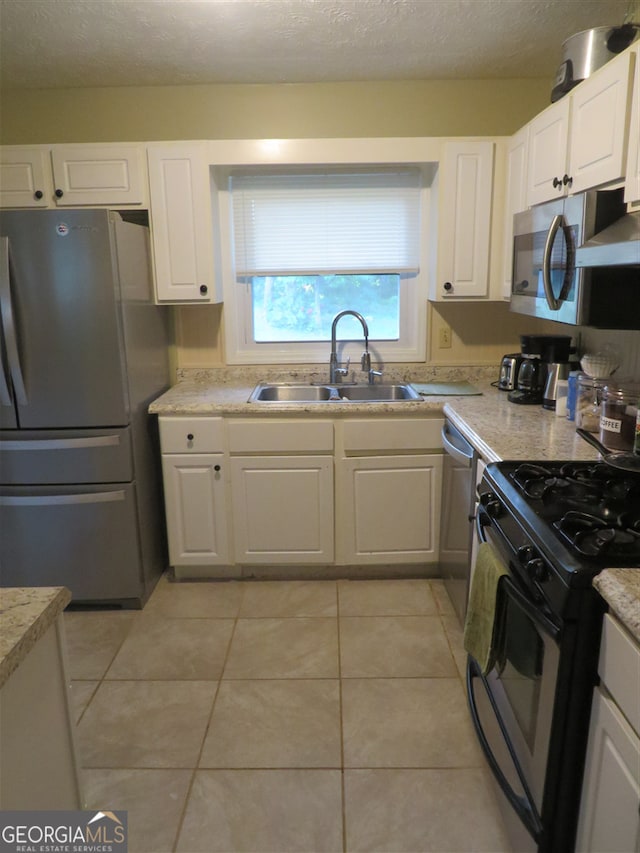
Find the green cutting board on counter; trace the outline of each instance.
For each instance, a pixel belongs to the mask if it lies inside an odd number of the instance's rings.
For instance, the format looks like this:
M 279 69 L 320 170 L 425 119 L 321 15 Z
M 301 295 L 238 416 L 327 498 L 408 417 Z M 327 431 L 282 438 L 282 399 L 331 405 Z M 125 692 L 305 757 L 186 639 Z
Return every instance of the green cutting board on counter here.
M 425 396 L 457 396 L 482 395 L 482 392 L 466 380 L 460 381 L 436 381 L 425 383 L 418 383 L 412 382 L 411 384 L 420 395 Z

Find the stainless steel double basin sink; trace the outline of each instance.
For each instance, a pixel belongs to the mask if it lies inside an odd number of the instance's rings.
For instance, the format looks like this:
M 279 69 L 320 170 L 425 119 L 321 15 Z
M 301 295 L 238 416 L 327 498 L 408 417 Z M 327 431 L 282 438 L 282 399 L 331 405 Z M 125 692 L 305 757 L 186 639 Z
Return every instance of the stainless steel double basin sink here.
M 420 400 L 420 396 L 410 384 L 391 384 L 343 385 L 326 385 L 275 383 L 271 384 L 260 383 L 254 389 L 248 400 L 249 403 L 287 403 L 346 402 L 371 403 L 413 401 Z

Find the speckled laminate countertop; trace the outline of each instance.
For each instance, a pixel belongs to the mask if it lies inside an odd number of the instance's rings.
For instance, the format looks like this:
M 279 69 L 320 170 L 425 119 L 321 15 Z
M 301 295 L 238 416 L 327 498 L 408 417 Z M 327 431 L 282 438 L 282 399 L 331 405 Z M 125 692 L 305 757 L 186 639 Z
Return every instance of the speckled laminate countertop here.
M 259 415 L 263 417 L 289 415 L 336 417 L 394 415 L 411 416 L 420 415 L 437 417 L 444 412 L 461 430 L 488 462 L 503 459 L 577 459 L 594 460 L 598 458 L 597 452 L 575 433 L 574 424 L 538 406 L 522 406 L 508 402 L 507 394 L 492 387 L 484 376 L 464 375 L 482 391 L 482 396 L 434 396 L 415 401 L 379 403 L 336 402 L 296 403 L 247 403 L 257 380 L 243 380 L 241 376 L 233 376 L 230 380 L 213 382 L 210 373 L 204 372 L 179 382 L 151 404 L 149 412 L 161 415 Z M 299 379 L 293 374 L 290 381 L 308 381 L 307 377 Z M 388 381 L 408 381 L 388 375 Z
M 65 587 L 35 587 L 31 588 L 0 588 L 0 688 L 5 683 L 36 643 L 45 633 L 71 600 L 71 594 Z

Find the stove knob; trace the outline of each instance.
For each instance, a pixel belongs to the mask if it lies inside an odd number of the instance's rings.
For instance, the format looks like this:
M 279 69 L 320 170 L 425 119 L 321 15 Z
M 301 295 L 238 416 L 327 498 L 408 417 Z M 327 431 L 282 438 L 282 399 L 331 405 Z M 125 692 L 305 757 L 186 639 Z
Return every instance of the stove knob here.
M 543 558 L 535 558 L 526 563 L 526 569 L 532 579 L 540 583 L 541 583 L 547 580 L 549 576 L 549 572 Z
M 489 516 L 493 518 L 499 518 L 503 513 L 503 507 L 499 499 L 494 498 L 486 503 L 486 510 Z
M 526 565 L 533 559 L 535 555 L 535 551 L 533 547 L 529 545 L 524 545 L 519 547 L 517 551 L 519 560 L 522 565 Z

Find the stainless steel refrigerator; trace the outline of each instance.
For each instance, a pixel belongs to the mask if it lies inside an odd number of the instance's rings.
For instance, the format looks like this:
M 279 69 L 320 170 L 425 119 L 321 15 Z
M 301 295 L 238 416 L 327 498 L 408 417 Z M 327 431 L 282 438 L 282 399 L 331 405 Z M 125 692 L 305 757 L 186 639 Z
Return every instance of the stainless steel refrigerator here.
M 98 602 L 140 608 L 167 562 L 156 422 L 147 415 L 148 403 L 169 386 L 167 307 L 154 305 L 149 272 L 148 228 L 107 210 L 1 211 L 0 215 L 0 315 L 2 335 L 0 357 L 0 586 L 67 586 L 76 602 Z

